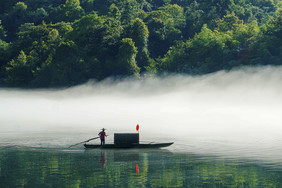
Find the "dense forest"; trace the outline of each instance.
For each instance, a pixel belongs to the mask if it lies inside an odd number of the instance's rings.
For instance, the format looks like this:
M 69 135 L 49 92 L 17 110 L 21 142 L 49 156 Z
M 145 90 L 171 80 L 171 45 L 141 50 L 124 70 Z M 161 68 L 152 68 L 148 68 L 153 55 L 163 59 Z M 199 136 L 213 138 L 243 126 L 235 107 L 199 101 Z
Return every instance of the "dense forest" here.
M 99 81 L 109 77 L 120 78 L 131 76 L 138 78 L 161 75 L 167 73 L 177 73 L 194 75 L 211 73 L 220 70 L 228 70 L 240 66 L 282 65 L 282 0 L 21 0 L 1 0 L 0 5 L 0 87 L 9 87 L 37 88 L 48 87 L 62 87 L 80 84 L 92 79 Z

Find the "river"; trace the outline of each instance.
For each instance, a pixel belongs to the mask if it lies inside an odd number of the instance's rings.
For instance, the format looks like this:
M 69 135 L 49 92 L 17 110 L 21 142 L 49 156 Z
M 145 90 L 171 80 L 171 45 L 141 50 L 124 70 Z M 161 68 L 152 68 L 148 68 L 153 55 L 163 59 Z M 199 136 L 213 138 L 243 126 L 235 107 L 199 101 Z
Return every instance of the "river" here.
M 282 157 L 281 147 L 282 139 L 281 123 L 282 119 L 282 67 L 264 67 L 262 68 L 246 68 L 227 72 L 221 71 L 210 75 L 196 76 L 172 75 L 160 78 L 148 78 L 141 80 L 135 80 L 129 79 L 117 81 L 109 79 L 99 83 L 92 81 L 80 86 L 62 89 L 40 89 L 26 90 L 1 88 L 0 96 L 0 187 L 281 187 L 282 175 L 281 171 Z M 108 135 L 106 143 L 112 143 L 114 133 L 134 133 L 136 124 L 140 124 L 140 140 L 145 143 L 152 142 L 175 142 L 172 146 L 163 149 L 139 150 L 85 150 L 82 144 L 69 148 L 70 145 L 95 137 L 101 129 L 105 128 Z M 90 143 L 99 143 L 96 139 Z

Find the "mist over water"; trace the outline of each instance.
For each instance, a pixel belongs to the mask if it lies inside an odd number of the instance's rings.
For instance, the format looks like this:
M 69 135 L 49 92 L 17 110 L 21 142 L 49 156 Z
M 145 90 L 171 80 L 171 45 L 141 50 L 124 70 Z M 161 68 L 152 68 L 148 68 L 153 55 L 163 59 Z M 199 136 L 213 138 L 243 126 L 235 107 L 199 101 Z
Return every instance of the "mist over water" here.
M 136 123 L 140 125 L 141 140 L 161 142 L 174 141 L 175 143 L 170 149 L 177 152 L 188 152 L 254 158 L 258 160 L 282 162 L 282 154 L 280 150 L 282 142 L 282 130 L 281 126 L 282 120 L 282 67 L 263 67 L 261 68 L 244 68 L 227 72 L 222 71 L 212 74 L 202 76 L 170 75 L 165 77 L 136 80 L 131 79 L 119 81 L 107 80 L 98 83 L 91 81 L 83 85 L 65 89 L 55 90 L 34 90 L 0 89 L 0 146 L 17 145 L 43 147 L 64 147 L 96 136 L 101 128 L 105 127 L 109 136 L 108 141 L 113 141 L 113 133 L 120 132 L 135 132 Z

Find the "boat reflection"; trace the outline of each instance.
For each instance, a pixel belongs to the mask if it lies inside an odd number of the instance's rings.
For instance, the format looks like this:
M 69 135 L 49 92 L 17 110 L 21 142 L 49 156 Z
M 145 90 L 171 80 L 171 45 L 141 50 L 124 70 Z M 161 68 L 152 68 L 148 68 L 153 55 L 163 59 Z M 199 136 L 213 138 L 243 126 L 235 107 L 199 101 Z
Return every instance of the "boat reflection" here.
M 139 161 L 140 153 L 133 152 L 129 152 L 125 150 L 121 151 L 114 152 L 114 161 L 117 162 L 126 162 Z
M 169 151 L 161 149 L 156 149 L 104 150 L 92 150 L 72 149 L 73 150 L 50 149 L 16 148 L 6 149 L 0 148 L 0 187 L 46 187 L 45 184 L 49 187 L 116 187 L 117 184 L 121 187 L 128 187 L 129 184 L 135 187 L 242 187 L 243 184 L 246 187 L 281 187 L 282 183 L 282 168 L 262 165 L 260 161 L 248 161 L 236 158 L 223 158 L 219 156 L 198 155 L 189 153 L 173 153 Z
M 151 153 L 159 153 L 160 155 L 164 155 L 169 156 L 173 153 L 168 150 L 162 149 L 110 149 L 104 150 L 98 149 L 94 149 L 96 150 L 85 150 L 85 153 L 94 160 L 98 161 L 101 167 L 106 168 L 108 161 L 111 168 L 114 164 L 114 166 L 122 166 L 126 165 L 126 166 L 130 165 L 132 170 L 134 169 L 137 174 L 139 173 L 141 168 L 139 167 L 142 167 L 142 169 L 147 169 L 149 168 L 148 155 L 151 155 Z

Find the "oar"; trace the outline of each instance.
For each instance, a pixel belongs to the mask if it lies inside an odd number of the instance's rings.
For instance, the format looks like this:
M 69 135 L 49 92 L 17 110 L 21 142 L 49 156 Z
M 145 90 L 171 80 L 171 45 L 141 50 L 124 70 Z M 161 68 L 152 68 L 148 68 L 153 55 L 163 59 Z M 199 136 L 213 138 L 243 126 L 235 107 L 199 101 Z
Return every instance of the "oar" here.
M 82 142 L 69 146 L 69 148 L 83 143 L 88 142 L 95 139 L 99 138 L 101 137 L 94 137 L 96 138 L 92 138 Z

